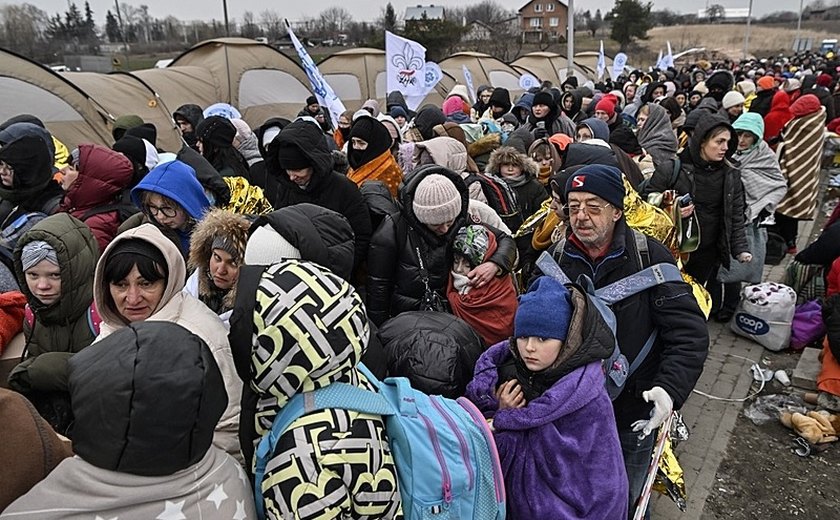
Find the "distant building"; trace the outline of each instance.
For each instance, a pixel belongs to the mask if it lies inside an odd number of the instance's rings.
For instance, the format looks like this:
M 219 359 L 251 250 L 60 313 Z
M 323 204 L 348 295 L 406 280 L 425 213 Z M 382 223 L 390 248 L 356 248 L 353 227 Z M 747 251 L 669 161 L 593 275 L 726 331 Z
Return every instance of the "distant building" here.
M 558 41 L 566 38 L 568 19 L 568 6 L 559 0 L 531 0 L 518 10 L 523 41 L 531 42 L 548 41 Z
M 494 30 L 493 28 L 485 23 L 478 20 L 474 20 L 466 25 L 464 34 L 463 35 L 461 41 L 468 42 L 486 41 L 492 39 Z
M 748 8 L 724 8 L 722 16 L 719 20 L 724 23 L 741 23 L 746 22 L 750 14 Z M 703 9 L 698 11 L 698 21 L 708 20 L 709 18 L 707 10 Z
M 809 19 L 814 20 L 836 20 L 840 19 L 840 5 L 834 5 L 836 6 L 822 8 L 818 9 L 810 9 L 809 15 Z
M 427 19 L 425 20 L 444 20 L 445 16 L 444 7 L 432 5 L 427 6 L 417 5 L 418 6 L 405 8 L 406 10 L 404 18 L 405 22 Z

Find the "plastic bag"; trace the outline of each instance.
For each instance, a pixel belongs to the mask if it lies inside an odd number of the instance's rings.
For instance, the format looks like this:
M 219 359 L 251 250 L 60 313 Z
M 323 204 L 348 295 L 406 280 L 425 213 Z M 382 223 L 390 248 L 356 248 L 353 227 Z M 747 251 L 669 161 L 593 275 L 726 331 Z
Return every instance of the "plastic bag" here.
M 752 339 L 771 351 L 781 351 L 789 346 L 791 331 L 791 326 L 795 310 L 796 294 L 790 287 L 772 282 L 767 282 L 744 287 L 735 315 L 729 324 L 734 333 Z
M 791 330 L 790 347 L 796 350 L 800 350 L 811 344 L 821 340 L 826 335 L 826 328 L 823 322 L 821 305 L 818 301 L 814 300 L 802 304 L 795 309 Z
M 744 410 L 744 415 L 756 425 L 761 425 L 773 421 L 779 421 L 782 412 L 792 412 L 807 413 L 807 409 L 805 403 L 801 397 L 781 394 L 772 394 L 758 397 L 749 407 Z

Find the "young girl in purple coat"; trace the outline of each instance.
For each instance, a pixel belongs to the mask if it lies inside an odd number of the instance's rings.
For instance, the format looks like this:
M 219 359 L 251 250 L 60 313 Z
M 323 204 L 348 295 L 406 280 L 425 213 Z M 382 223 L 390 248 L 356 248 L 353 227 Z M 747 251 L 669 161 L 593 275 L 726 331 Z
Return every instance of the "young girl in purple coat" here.
M 515 318 L 513 338 L 494 345 L 481 356 L 476 366 L 474 380 L 468 385 L 467 395 L 492 423 L 507 489 L 509 518 L 530 520 L 541 518 L 606 520 L 627 518 L 627 480 L 611 402 L 606 391 L 601 360 L 613 353 L 614 335 L 586 294 L 574 285 L 565 286 L 551 278 L 541 277 L 534 282 L 527 293 L 521 296 Z

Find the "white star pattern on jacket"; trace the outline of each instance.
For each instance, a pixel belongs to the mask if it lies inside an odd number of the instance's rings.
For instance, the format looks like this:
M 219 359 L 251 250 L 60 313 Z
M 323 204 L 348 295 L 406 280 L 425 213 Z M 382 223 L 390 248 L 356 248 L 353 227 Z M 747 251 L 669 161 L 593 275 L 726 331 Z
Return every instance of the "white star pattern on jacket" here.
M 250 483 L 248 478 L 245 472 L 239 464 L 236 464 L 237 472 L 239 479 L 243 482 L 243 486 L 250 487 Z
M 207 501 L 213 502 L 216 507 L 217 511 L 218 511 L 221 505 L 228 497 L 223 488 L 225 484 L 216 484 L 206 500 Z
M 187 517 L 183 514 L 182 509 L 185 503 L 185 499 L 177 503 L 169 501 L 165 501 L 165 510 L 161 514 L 156 517 L 156 520 L 186 520 Z
M 245 510 L 245 501 L 241 501 L 237 500 L 236 503 L 236 511 L 232 519 L 233 520 L 245 520 L 247 517 Z

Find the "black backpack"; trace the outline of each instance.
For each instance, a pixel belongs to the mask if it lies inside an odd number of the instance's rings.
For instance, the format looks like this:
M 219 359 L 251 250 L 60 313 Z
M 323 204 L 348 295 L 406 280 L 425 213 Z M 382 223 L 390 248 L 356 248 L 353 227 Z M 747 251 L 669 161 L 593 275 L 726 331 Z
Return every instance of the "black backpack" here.
M 19 240 L 24 234 L 36 224 L 48 216 L 42 212 L 27 212 L 17 218 L 0 231 L 0 261 L 14 274 L 14 268 L 13 255 Z
M 481 184 L 482 191 L 490 207 L 495 210 L 507 227 L 514 233 L 517 231 L 524 221 L 524 218 L 519 210 L 515 192 L 504 180 L 492 174 L 482 173 L 468 175 L 465 181 L 468 186 L 477 181 Z
M 116 211 L 118 215 L 119 224 L 125 223 L 124 222 L 134 215 L 140 212 L 139 208 L 138 208 L 132 204 L 121 201 L 116 203 L 96 207 L 89 210 L 81 216 L 80 220 L 85 222 L 90 218 L 96 215 Z

